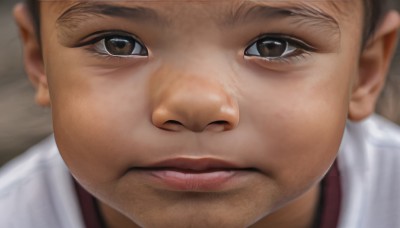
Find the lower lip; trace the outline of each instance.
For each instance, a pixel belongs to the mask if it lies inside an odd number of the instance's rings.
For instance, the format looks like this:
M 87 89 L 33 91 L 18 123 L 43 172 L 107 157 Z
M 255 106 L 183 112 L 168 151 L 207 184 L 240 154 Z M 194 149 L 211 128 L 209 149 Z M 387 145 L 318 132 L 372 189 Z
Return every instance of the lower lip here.
M 234 182 L 236 182 L 241 175 L 242 171 L 232 170 L 226 170 L 208 172 L 192 173 L 185 172 L 174 170 L 156 170 L 154 171 L 144 171 L 148 174 L 156 179 L 156 181 L 165 187 L 170 190 L 176 191 L 199 192 L 205 192 L 220 191 L 230 187 L 227 187 Z

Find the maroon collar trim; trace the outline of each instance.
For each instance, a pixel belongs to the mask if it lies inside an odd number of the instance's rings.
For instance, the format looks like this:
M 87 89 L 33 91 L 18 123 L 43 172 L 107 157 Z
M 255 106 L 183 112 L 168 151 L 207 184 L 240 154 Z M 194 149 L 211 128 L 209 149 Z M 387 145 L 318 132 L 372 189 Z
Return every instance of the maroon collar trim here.
M 341 202 L 342 197 L 340 177 L 340 173 L 338 167 L 337 161 L 336 160 L 327 174 L 324 178 L 321 183 L 321 199 L 320 206 L 321 204 L 320 211 L 320 221 L 319 228 L 336 228 L 338 224 L 340 212 Z
M 105 221 L 104 221 L 99 208 L 98 205 L 96 198 L 95 198 L 89 193 L 74 179 L 74 183 L 76 192 L 77 194 L 80 207 L 84 223 L 86 228 L 107 228 Z

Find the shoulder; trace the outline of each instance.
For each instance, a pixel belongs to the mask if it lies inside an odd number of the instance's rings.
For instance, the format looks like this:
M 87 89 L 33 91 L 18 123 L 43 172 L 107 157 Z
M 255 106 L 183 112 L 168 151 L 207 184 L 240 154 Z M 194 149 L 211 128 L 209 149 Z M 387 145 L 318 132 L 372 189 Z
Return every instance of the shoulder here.
M 342 227 L 400 227 L 400 218 L 397 214 L 400 209 L 400 175 L 397 175 L 400 171 L 400 127 L 397 125 L 377 115 L 373 115 L 364 121 L 359 123 L 348 122 L 338 158 L 341 175 L 342 192 L 343 193 L 341 217 Z
M 5 165 L 0 169 L 0 196 L 6 194 L 14 189 L 15 187 L 30 181 L 32 178 L 35 179 L 41 177 L 40 173 L 44 173 L 50 168 L 58 163 L 59 156 L 57 154 L 55 145 L 53 142 L 53 138 L 49 137 L 33 147 L 20 156 L 11 161 Z
M 369 118 L 360 124 L 366 138 L 368 145 L 375 148 L 388 149 L 400 149 L 400 126 L 378 115 L 374 115 Z
M 400 159 L 400 126 L 397 125 L 377 115 L 374 115 L 362 122 L 356 123 L 348 122 L 339 154 L 339 159 L 343 165 L 342 167 L 346 169 L 363 169 L 364 172 L 377 172 L 381 174 L 384 173 L 392 176 L 394 170 L 400 169 L 399 165 Z M 386 178 L 381 176 L 380 179 L 382 178 Z
M 79 227 L 80 216 L 73 189 L 72 180 L 70 175 L 58 152 L 53 136 L 51 136 L 30 149 L 22 155 L 5 165 L 0 171 L 0 227 Z

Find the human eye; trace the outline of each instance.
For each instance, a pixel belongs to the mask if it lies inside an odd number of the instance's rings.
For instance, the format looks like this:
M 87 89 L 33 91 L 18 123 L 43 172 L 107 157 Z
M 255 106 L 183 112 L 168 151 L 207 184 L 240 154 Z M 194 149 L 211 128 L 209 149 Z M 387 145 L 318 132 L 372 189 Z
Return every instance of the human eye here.
M 89 46 L 90 51 L 94 52 L 94 53 L 107 56 L 124 57 L 148 56 L 148 51 L 144 45 L 136 38 L 130 35 L 124 34 L 113 34 L 108 33 L 102 34 L 97 36 L 85 44 L 85 45 Z
M 258 57 L 264 60 L 272 62 L 287 62 L 294 58 L 299 58 L 303 56 L 317 50 L 310 45 L 305 42 L 293 37 L 284 36 L 276 35 L 270 35 L 259 38 L 246 48 L 245 53 L 246 56 L 251 56 Z

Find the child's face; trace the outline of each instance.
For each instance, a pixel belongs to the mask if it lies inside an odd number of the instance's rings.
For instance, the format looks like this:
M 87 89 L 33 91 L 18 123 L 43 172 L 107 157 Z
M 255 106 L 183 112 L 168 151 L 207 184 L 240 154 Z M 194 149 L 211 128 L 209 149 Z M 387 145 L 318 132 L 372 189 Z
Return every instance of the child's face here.
M 283 206 L 293 204 L 304 195 L 313 190 L 335 159 L 345 125 L 353 83 L 358 73 L 358 61 L 361 36 L 361 4 L 353 1 L 199 1 L 92 1 L 81 4 L 74 2 L 42 2 L 42 40 L 45 71 L 48 79 L 56 139 L 61 153 L 75 178 L 95 196 L 120 211 L 138 224 L 153 227 L 174 227 L 178 224 L 206 226 L 245 226 L 251 224 Z

